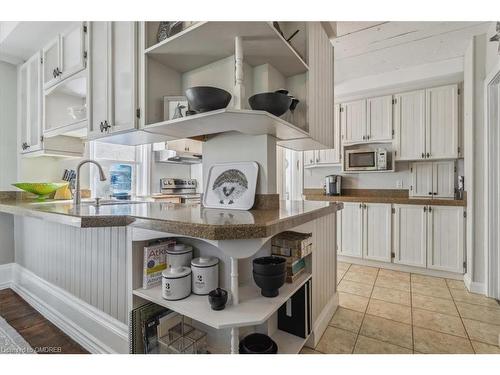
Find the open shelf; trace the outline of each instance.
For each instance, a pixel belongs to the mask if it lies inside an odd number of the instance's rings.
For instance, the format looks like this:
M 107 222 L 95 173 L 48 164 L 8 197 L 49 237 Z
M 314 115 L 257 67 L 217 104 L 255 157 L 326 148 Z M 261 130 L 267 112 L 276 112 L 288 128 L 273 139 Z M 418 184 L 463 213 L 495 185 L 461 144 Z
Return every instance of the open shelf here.
M 132 294 L 170 309 L 204 324 L 217 329 L 258 325 L 263 323 L 276 311 L 311 277 L 311 273 L 303 273 L 294 283 L 290 284 L 286 283 L 280 288 L 278 297 L 268 298 L 261 296 L 260 290 L 252 281 L 248 284 L 239 287 L 239 291 L 240 303 L 236 306 L 230 305 L 221 311 L 215 311 L 210 308 L 207 296 L 200 296 L 192 294 L 185 299 L 178 301 L 169 301 L 162 298 L 161 289 L 161 285 L 150 289 L 135 289 Z
M 186 138 L 226 132 L 233 131 L 251 135 L 256 135 L 269 134 L 281 140 L 288 140 L 306 138 L 310 137 L 307 132 L 265 111 L 225 109 L 217 110 L 158 123 L 146 126 L 143 130 L 155 134 L 162 134 L 177 138 Z
M 278 354 L 298 354 L 305 344 L 309 337 L 304 338 L 291 334 L 281 330 L 277 329 L 270 337 L 275 341 L 278 346 Z
M 206 65 L 234 54 L 235 44 L 235 37 L 239 36 L 243 37 L 244 61 L 252 66 L 256 66 L 268 63 L 272 65 L 286 77 L 308 72 L 308 65 L 293 48 L 277 31 L 270 22 L 210 22 L 199 22 L 172 36 L 146 49 L 145 54 L 179 72 L 183 73 Z

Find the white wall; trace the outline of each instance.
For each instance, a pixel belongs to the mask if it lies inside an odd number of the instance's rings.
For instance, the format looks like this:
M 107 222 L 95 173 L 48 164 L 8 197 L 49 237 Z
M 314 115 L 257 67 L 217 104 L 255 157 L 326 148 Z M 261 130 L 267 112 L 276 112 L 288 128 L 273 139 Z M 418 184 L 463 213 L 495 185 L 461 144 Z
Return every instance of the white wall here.
M 16 166 L 17 154 L 16 112 L 17 94 L 17 75 L 16 66 L 0 61 L 0 191 L 9 190 L 15 190 L 10 184 L 16 181 L 17 170 Z M 4 214 L 0 214 L 0 264 L 10 263 L 14 261 L 14 224 L 12 215 Z

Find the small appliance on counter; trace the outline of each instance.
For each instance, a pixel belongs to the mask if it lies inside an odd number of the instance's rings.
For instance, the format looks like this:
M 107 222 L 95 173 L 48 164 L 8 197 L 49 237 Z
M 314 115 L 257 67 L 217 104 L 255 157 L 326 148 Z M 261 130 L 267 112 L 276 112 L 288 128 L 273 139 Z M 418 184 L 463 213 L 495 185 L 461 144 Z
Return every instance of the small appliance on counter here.
M 326 195 L 332 196 L 337 195 L 341 195 L 341 184 L 342 176 L 338 175 L 329 175 L 325 177 L 325 183 Z

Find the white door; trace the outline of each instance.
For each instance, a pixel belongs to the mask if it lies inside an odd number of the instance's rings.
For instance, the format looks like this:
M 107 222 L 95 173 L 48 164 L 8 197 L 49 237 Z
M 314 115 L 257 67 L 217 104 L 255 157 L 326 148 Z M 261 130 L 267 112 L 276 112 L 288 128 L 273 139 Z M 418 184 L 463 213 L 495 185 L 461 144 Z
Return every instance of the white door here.
M 343 129 L 343 142 L 346 143 L 363 142 L 366 137 L 366 99 L 342 104 L 341 109 L 341 122 Z
M 391 204 L 365 203 L 367 204 L 363 204 L 363 257 L 367 259 L 390 262 L 391 258 Z
M 61 64 L 60 69 L 61 71 L 60 78 L 64 79 L 80 71 L 85 68 L 85 60 L 84 56 L 85 48 L 85 42 L 84 23 L 82 22 L 76 26 L 61 35 Z
M 464 211 L 463 207 L 437 206 L 430 206 L 428 214 L 428 223 L 427 268 L 460 273 L 464 272 L 463 262 L 464 260 L 464 219 L 463 215 Z
M 311 150 L 307 151 L 303 151 L 304 166 L 310 166 L 315 164 L 315 151 Z
M 458 158 L 458 84 L 446 86 L 426 89 L 426 158 L 436 159 L 451 158 Z
M 341 241 L 340 239 L 341 246 L 338 250 L 340 255 L 362 258 L 362 204 L 360 203 L 344 202 L 344 208 L 340 211 L 341 215 Z
M 28 147 L 27 149 L 29 135 L 28 102 L 28 62 L 19 67 L 18 74 L 18 88 L 19 92 L 18 96 L 20 104 L 19 105 L 20 142 L 19 147 L 19 152 L 24 153 L 29 151 Z
M 391 94 L 386 96 L 376 97 L 367 99 L 367 140 L 372 141 L 388 141 L 392 140 L 393 132 L 393 103 L 392 105 L 393 98 Z
M 419 90 L 395 95 L 395 101 L 394 118 L 396 137 L 396 160 L 417 160 L 425 158 L 425 90 Z
M 393 225 L 393 237 L 394 263 L 422 267 L 426 267 L 426 243 L 427 221 L 427 206 L 417 205 L 394 205 L 395 211 Z
M 42 51 L 43 61 L 43 85 L 45 89 L 53 85 L 59 81 L 59 76 L 57 72 L 61 70 L 60 43 L 60 37 L 59 35 L 51 41 Z
M 317 154 L 318 163 L 321 164 L 335 164 L 339 163 L 338 154 L 337 150 L 333 149 L 328 149 L 326 150 L 318 150 L 316 156 Z
M 110 132 L 117 132 L 128 129 L 132 129 L 136 127 L 136 108 L 137 110 L 136 96 L 136 22 L 122 22 L 111 22 L 111 58 L 112 106 L 108 120 L 112 127 Z
M 27 63 L 28 77 L 28 123 L 29 135 L 28 139 L 29 151 L 36 151 L 42 149 L 42 85 L 41 76 L 42 72 L 41 65 L 41 57 L 40 53 L 37 53 L 29 59 Z
M 440 161 L 438 162 L 433 162 L 433 197 L 438 198 L 453 198 L 455 195 L 455 161 Z
M 106 120 L 109 125 L 109 113 L 111 96 L 110 79 L 110 52 L 108 47 L 110 46 L 110 22 L 102 22 L 90 22 L 88 27 L 89 35 L 89 90 L 87 102 L 89 103 L 89 129 L 88 127 L 89 138 L 95 138 L 105 134 L 106 131 L 103 127 Z
M 432 198 L 433 194 L 433 163 L 429 162 L 418 162 L 410 164 L 411 177 L 410 196 L 417 197 L 421 197 Z

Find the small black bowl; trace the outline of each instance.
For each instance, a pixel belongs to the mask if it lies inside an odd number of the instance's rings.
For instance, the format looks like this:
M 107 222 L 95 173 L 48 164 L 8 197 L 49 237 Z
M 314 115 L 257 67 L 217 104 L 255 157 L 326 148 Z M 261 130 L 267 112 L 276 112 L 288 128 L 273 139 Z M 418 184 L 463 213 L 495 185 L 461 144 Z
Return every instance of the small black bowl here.
M 226 108 L 232 97 L 230 93 L 222 89 L 208 86 L 197 86 L 186 89 L 185 93 L 189 104 L 190 109 L 199 113 Z
M 208 295 L 208 299 L 212 309 L 217 311 L 222 310 L 224 309 L 228 299 L 228 293 L 225 289 L 218 288 L 217 289 L 210 291 Z
M 267 92 L 265 93 L 255 94 L 248 99 L 250 107 L 254 110 L 261 110 L 266 111 L 278 117 L 286 113 L 289 108 L 291 104 L 292 100 L 289 96 L 283 93 L 277 92 Z
M 263 275 L 253 271 L 253 277 L 256 284 L 261 290 L 261 295 L 270 298 L 275 297 L 279 295 L 279 288 L 284 285 L 286 277 L 286 273 L 284 271 L 282 274 L 272 275 Z
M 281 274 L 285 272 L 286 268 L 286 259 L 282 257 L 276 256 L 268 256 L 264 257 L 260 257 L 253 260 L 253 271 L 262 275 L 272 275 Z
M 277 344 L 267 335 L 259 333 L 254 333 L 249 335 L 248 335 L 241 340 L 239 344 L 239 354 L 277 354 L 278 348 Z

